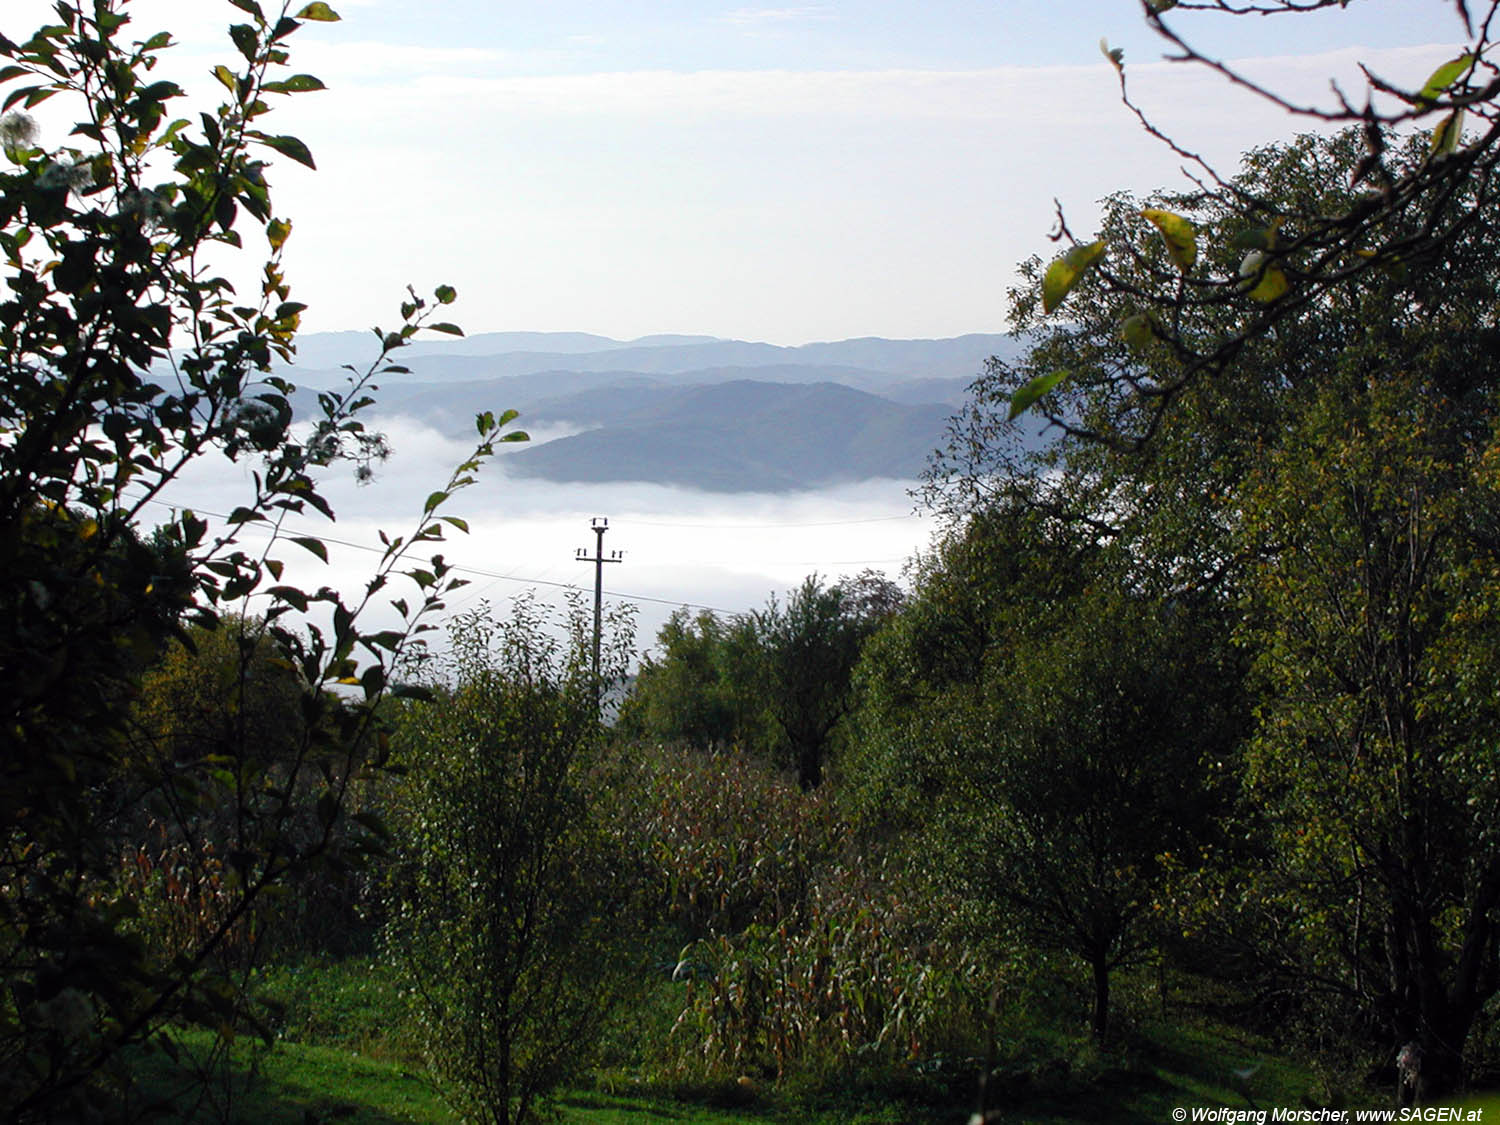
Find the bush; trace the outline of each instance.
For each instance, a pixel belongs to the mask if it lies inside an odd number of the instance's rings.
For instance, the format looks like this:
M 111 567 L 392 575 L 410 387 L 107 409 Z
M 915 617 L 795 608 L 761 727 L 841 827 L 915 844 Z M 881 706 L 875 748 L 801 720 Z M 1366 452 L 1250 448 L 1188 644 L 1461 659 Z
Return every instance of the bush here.
M 451 1105 L 471 1120 L 511 1125 L 532 1119 L 542 1098 L 581 1071 L 614 1004 L 640 976 L 633 925 L 634 876 L 629 859 L 602 825 L 584 782 L 601 744 L 596 688 L 575 614 L 573 644 L 567 648 L 550 633 L 547 616 L 524 598 L 510 621 L 495 626 L 486 607 L 453 620 L 454 656 L 430 703 L 413 704 L 397 722 L 395 750 L 411 769 L 388 802 L 395 849 L 389 875 L 387 940 L 412 999 L 426 1054 Z
M 411 534 L 389 538 L 362 596 L 301 589 L 284 569 L 289 545 L 327 559 L 325 543 L 284 525 L 334 515 L 320 482 L 331 465 L 349 458 L 363 479 L 386 445 L 359 420 L 373 377 L 399 369 L 385 360 L 456 296 L 449 286 L 404 303 L 398 330 L 381 332 L 378 359 L 343 390 L 321 392 L 308 423 L 293 426 L 293 387 L 274 366 L 292 361 L 301 311 L 282 269 L 292 223 L 275 213 L 270 183 L 288 160 L 313 164 L 301 140 L 267 131 L 276 97 L 320 90 L 316 77 L 289 72 L 289 38 L 305 22 L 338 18 L 322 0 L 269 17 L 251 0 L 236 0 L 228 64 L 214 67 L 224 100 L 188 112 L 163 60 L 172 35 L 132 24 L 126 0 L 59 0 L 44 26 L 21 42 L 0 33 L 0 473 L 0 840 L 0 1119 L 81 1120 L 117 1112 L 133 1058 L 174 1022 L 198 1022 L 228 1041 L 245 1012 L 242 967 L 254 954 L 269 901 L 321 867 L 356 859 L 374 845 L 378 825 L 340 835 L 349 792 L 383 762 L 374 728 L 389 673 L 452 582 L 442 560 L 409 557 L 442 538 L 441 505 L 465 483 L 512 416 L 479 418 L 476 455 L 428 500 Z M 218 724 L 222 738 L 137 738 L 145 673 L 190 623 L 235 633 L 231 673 L 288 689 L 263 725 Z M 187 470 L 206 471 L 222 457 L 254 472 L 219 526 L 182 507 L 149 538 L 141 528 Z M 399 627 L 369 632 L 357 623 L 366 605 L 403 587 Z M 61 132 L 24 112 L 50 99 Z M 249 613 L 265 624 L 252 638 L 232 621 Z M 270 534 L 252 549 L 238 537 L 251 524 Z M 256 279 L 236 292 L 228 273 Z

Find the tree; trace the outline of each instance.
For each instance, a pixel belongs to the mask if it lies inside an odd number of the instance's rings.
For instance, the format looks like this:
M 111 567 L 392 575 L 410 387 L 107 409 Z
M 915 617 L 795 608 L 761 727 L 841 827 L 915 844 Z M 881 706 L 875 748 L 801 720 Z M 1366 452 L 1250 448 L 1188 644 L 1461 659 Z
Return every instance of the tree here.
M 1246 763 L 1251 796 L 1269 823 L 1276 864 L 1264 880 L 1276 902 L 1289 904 L 1312 964 L 1334 979 L 1347 1002 L 1377 1022 L 1392 1056 L 1412 1045 L 1399 1075 L 1402 1105 L 1452 1090 L 1463 1078 L 1464 1048 L 1480 1011 L 1500 987 L 1500 847 L 1493 830 L 1500 808 L 1492 734 L 1500 714 L 1480 675 L 1500 654 L 1494 624 L 1497 502 L 1493 424 L 1496 378 L 1493 330 L 1468 341 L 1445 325 L 1444 338 L 1386 338 L 1370 352 L 1351 354 L 1287 441 L 1249 485 L 1246 527 L 1275 544 L 1251 574 L 1248 629 L 1262 686 L 1261 724 Z M 1455 365 L 1470 368 L 1472 393 L 1450 397 L 1432 386 L 1431 372 Z
M 1473 735 L 1489 711 L 1469 671 L 1495 660 L 1486 614 L 1495 543 L 1489 478 L 1496 390 L 1493 217 L 1473 184 L 1428 202 L 1442 213 L 1466 217 L 1443 241 L 1444 271 L 1416 262 L 1348 273 L 1265 322 L 1254 299 L 1193 308 L 1162 334 L 1129 285 L 1083 283 L 1069 293 L 1069 325 L 1047 321 L 1040 262 L 1017 306 L 1017 323 L 1038 333 L 1022 363 L 988 371 L 931 480 L 934 499 L 954 512 L 1001 498 L 1117 546 L 1139 588 L 1199 592 L 1240 614 L 1239 638 L 1256 665 L 1257 730 L 1240 768 L 1247 795 L 1241 822 L 1263 855 L 1241 881 L 1247 896 L 1276 904 L 1281 938 L 1246 950 L 1292 975 L 1304 997 L 1333 994 L 1393 1057 L 1408 1043 L 1424 1057 L 1424 1094 L 1434 1094 L 1457 1081 L 1473 1013 L 1495 989 L 1493 847 L 1469 816 L 1489 817 L 1492 756 Z M 1104 241 L 1125 246 L 1115 265 L 1147 291 L 1152 269 L 1176 267 L 1170 220 L 1144 213 L 1191 214 L 1202 269 L 1231 268 L 1233 239 L 1247 218 L 1220 193 L 1110 203 Z M 1331 211 L 1348 205 L 1365 140 L 1351 133 L 1249 153 L 1239 182 L 1278 214 L 1311 202 Z M 1040 399 L 1062 435 L 1040 451 L 1020 446 L 1010 417 L 1038 382 L 1061 370 Z M 1195 332 L 1205 340 L 1237 338 L 1235 360 L 1208 378 L 1182 378 L 1196 361 L 1175 339 Z M 1393 239 L 1421 236 L 1421 213 L 1387 213 L 1380 230 Z M 1383 152 L 1392 169 L 1424 167 L 1425 140 Z
M 685 608 L 675 611 L 656 635 L 660 656 L 645 656 L 620 717 L 621 728 L 637 736 L 684 742 L 704 749 L 753 746 L 764 742 L 764 706 L 757 690 L 761 656 L 751 620 L 739 616 L 725 621 L 709 610 L 693 616 Z
M 1155 947 L 1154 913 L 1170 870 L 1194 867 L 1224 808 L 1221 776 L 1208 765 L 1232 747 L 1243 721 L 1238 674 L 1221 613 L 1208 598 L 1159 599 L 1132 588 L 1113 558 L 1078 529 L 1018 508 L 980 512 L 930 560 L 902 617 L 872 643 L 861 668 L 860 755 L 849 770 L 862 790 L 857 803 L 866 826 L 894 819 L 919 835 L 988 932 L 1078 957 L 1088 968 L 1093 988 L 1092 1032 L 1101 1041 L 1110 1031 L 1110 975 Z M 955 646 L 941 645 L 951 628 Z
M 258 905 L 296 873 L 330 857 L 346 793 L 383 756 L 374 726 L 390 668 L 453 583 L 440 557 L 420 565 L 408 555 L 441 537 L 440 505 L 469 479 L 513 415 L 480 418 L 477 453 L 429 500 L 413 534 L 391 538 L 363 595 L 348 600 L 327 587 L 311 593 L 283 580 L 286 544 L 327 558 L 319 538 L 286 530 L 287 521 L 333 514 L 317 483 L 329 466 L 351 459 L 364 476 L 384 444 L 357 419 L 379 374 L 402 370 L 386 358 L 424 326 L 457 333 L 433 315 L 455 298 L 450 288 L 404 303 L 401 328 L 378 332 L 380 358 L 342 392 L 324 392 L 310 426 L 292 429 L 291 384 L 272 371 L 273 360 L 291 360 L 302 305 L 293 301 L 280 263 L 292 226 L 273 211 L 269 182 L 278 159 L 314 163 L 299 139 L 265 131 L 274 97 L 320 89 L 316 77 L 288 72 L 287 39 L 305 22 L 338 18 L 322 0 L 267 15 L 255 0 L 234 0 L 245 21 L 229 28 L 237 61 L 214 69 L 227 97 L 194 121 L 169 113 L 182 91 L 157 69 L 172 41 L 166 31 L 134 40 L 125 0 L 62 1 L 55 22 L 20 43 L 1 35 L 0 240 L 6 291 L 0 305 L 0 682 L 5 732 L 0 764 L 0 1111 L 17 1120 L 85 1116 L 120 1105 L 128 1084 L 120 1054 L 181 1017 L 229 1030 L 245 1011 L 235 982 L 215 970 L 218 953 L 243 934 Z M 221 752 L 184 759 L 135 752 L 128 723 L 143 674 L 171 635 L 190 643 L 189 622 L 211 630 L 227 611 L 264 620 L 264 640 L 241 650 L 242 669 L 259 662 L 263 642 L 296 679 L 301 722 L 274 764 L 242 732 Z M 142 936 L 124 863 L 141 809 L 182 825 L 228 816 L 236 844 L 225 858 L 223 911 L 188 948 L 169 951 Z M 253 489 L 216 530 L 192 511 L 180 510 L 147 542 L 136 531 L 188 464 L 218 456 L 257 463 Z M 211 263 L 244 249 L 253 231 L 267 251 L 254 293 L 237 293 Z M 396 601 L 401 627 L 370 633 L 356 625 L 361 609 L 404 575 L 415 584 L 413 602 Z M 55 97 L 78 122 L 62 143 L 49 143 L 26 110 Z M 287 832 L 292 809 L 314 809 L 314 829 L 300 838 Z M 252 524 L 270 533 L 270 543 L 251 549 L 238 538 Z
M 811 575 L 781 604 L 773 597 L 765 609 L 753 614 L 754 630 L 764 652 L 767 708 L 804 791 L 821 784 L 827 751 L 836 729 L 852 707 L 851 677 L 864 641 L 899 601 L 899 596 L 882 577 L 866 572 L 858 582 L 824 587 L 817 575 Z
M 1088 966 L 1092 985 L 1091 1033 L 1102 1042 L 1109 1034 L 1111 973 L 1139 961 L 1160 937 L 1151 921 L 1167 876 L 1176 866 L 1196 866 L 1201 847 L 1213 838 L 1222 803 L 1212 762 L 1235 744 L 1238 676 L 1221 629 L 1216 637 L 1190 603 L 1151 602 L 1115 588 L 1101 575 L 1096 588 L 1083 592 L 1036 631 L 1011 638 L 1004 666 L 985 686 L 999 703 L 987 713 L 981 742 L 955 780 L 963 864 L 968 882 L 998 906 L 1016 912 L 1022 929 L 1037 945 L 1074 954 Z
M 470 1120 L 515 1125 L 535 1119 L 542 1098 L 579 1072 L 604 1021 L 639 967 L 629 954 L 635 881 L 625 847 L 608 835 L 589 799 L 587 777 L 602 743 L 582 614 L 574 613 L 572 646 L 562 650 L 543 615 L 523 598 L 511 620 L 496 627 L 484 608 L 460 615 L 450 625 L 455 654 L 447 682 L 434 685 L 432 702 L 411 704 L 397 726 L 396 748 L 411 771 L 388 798 L 395 850 L 389 873 L 388 942 L 416 999 L 428 1057 L 450 1102 Z M 629 650 L 629 635 L 617 630 L 606 675 L 619 675 Z
M 1042 296 L 1047 313 L 1058 308 L 1087 273 L 1104 289 L 1136 303 L 1123 330 L 1142 340 L 1156 337 L 1173 350 L 1179 362 L 1171 375 L 1144 389 L 1119 372 L 1120 390 L 1134 386 L 1135 425 L 1120 427 L 1113 418 L 1093 432 L 1132 444 L 1150 437 L 1158 416 L 1191 384 L 1212 379 L 1241 361 L 1243 348 L 1352 282 L 1379 270 L 1452 267 L 1454 246 L 1470 238 L 1494 203 L 1493 173 L 1500 156 L 1500 69 L 1487 56 L 1500 4 L 1459 1 L 1449 7 L 1469 48 L 1451 59 L 1433 59 L 1434 70 L 1420 88 L 1401 87 L 1364 68 L 1367 84 L 1363 97 L 1352 97 L 1333 83 L 1331 100 L 1323 105 L 1292 100 L 1195 47 L 1180 26 L 1196 12 L 1247 17 L 1286 16 L 1348 4 L 1342 0 L 1141 0 L 1146 21 L 1176 59 L 1204 68 L 1314 126 L 1357 128 L 1360 150 L 1340 196 L 1285 197 L 1240 177 L 1226 178 L 1185 143 L 1165 134 L 1130 96 L 1123 53 L 1100 44 L 1119 76 L 1122 100 L 1144 129 L 1189 165 L 1197 197 L 1243 220 L 1229 240 L 1202 239 L 1192 216 L 1160 205 L 1141 212 L 1139 220 L 1156 228 L 1168 253 L 1153 260 L 1141 254 L 1139 238 L 1108 236 L 1080 243 L 1061 215 L 1054 238 L 1072 245 L 1046 269 Z M 1049 371 L 1017 393 L 1016 408 L 1023 411 L 1066 376 Z M 1227 329 L 1216 322 L 1224 310 L 1237 308 L 1247 313 Z M 1425 127 L 1415 146 L 1402 140 L 1418 122 Z
M 868 571 L 827 588 L 817 575 L 810 576 L 782 603 L 773 595 L 764 609 L 723 621 L 707 611 L 692 619 L 684 609 L 674 614 L 657 636 L 662 656 L 645 660 L 621 719 L 626 730 L 638 736 L 683 740 L 702 747 L 757 747 L 793 767 L 804 790 L 818 786 L 835 733 L 852 706 L 851 677 L 862 644 L 902 603 L 901 589 L 879 572 Z

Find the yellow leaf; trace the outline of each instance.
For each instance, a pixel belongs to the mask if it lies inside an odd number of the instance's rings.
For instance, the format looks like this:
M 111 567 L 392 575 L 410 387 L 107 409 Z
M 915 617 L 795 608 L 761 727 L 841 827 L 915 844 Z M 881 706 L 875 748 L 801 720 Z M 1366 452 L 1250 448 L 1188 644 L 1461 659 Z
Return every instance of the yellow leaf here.
M 1136 350 L 1146 347 L 1155 336 L 1153 325 L 1149 316 L 1139 313 L 1126 318 L 1121 322 L 1120 329 L 1121 336 L 1128 345 Z
M 1049 313 L 1059 306 L 1085 272 L 1102 258 L 1107 246 L 1102 240 L 1093 243 L 1075 246 L 1050 264 L 1043 278 L 1043 307 L 1045 313 Z
M 1195 263 L 1198 251 L 1195 228 L 1191 222 L 1179 215 L 1162 209 L 1148 208 L 1141 211 L 1142 216 L 1155 225 L 1161 234 L 1168 253 L 1181 271 L 1186 272 Z
M 1283 296 L 1289 290 L 1289 283 L 1283 271 L 1270 262 L 1268 255 L 1264 251 L 1253 250 L 1245 255 L 1240 267 L 1241 286 L 1252 299 L 1260 303 L 1269 303 Z

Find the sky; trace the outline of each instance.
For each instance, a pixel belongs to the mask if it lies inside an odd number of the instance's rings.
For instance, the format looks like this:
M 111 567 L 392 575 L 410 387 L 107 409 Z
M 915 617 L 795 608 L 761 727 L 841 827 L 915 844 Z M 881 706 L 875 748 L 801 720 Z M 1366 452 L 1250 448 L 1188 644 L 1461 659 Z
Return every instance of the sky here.
M 1023 258 L 1051 255 L 1055 206 L 1082 235 L 1108 192 L 1185 186 L 1180 161 L 1133 122 L 1099 42 L 1122 48 L 1134 98 L 1164 127 L 1228 172 L 1241 152 L 1309 127 L 1197 68 L 1165 61 L 1134 0 L 874 0 L 761 6 L 710 0 L 331 0 L 342 22 L 307 24 L 291 38 L 292 71 L 317 74 L 329 89 L 278 101 L 273 131 L 301 136 L 317 158 L 316 174 L 278 157 L 269 173 L 278 213 L 294 221 L 286 268 L 308 332 L 391 325 L 408 283 L 424 293 L 448 283 L 460 292 L 451 317 L 469 331 L 588 331 L 623 339 L 675 331 L 793 344 L 860 336 L 937 337 L 1006 330 L 1006 293 Z M 580 489 L 511 481 L 500 468 L 456 504 L 475 532 L 449 552 L 475 579 L 464 600 L 592 580 L 573 553 L 594 544 L 589 519 L 610 517 L 609 547 L 627 551 L 607 584 L 641 605 L 644 638 L 681 601 L 740 613 L 815 570 L 830 578 L 874 565 L 893 574 L 933 533 L 901 482 L 875 482 L 796 497 L 710 495 L 638 486 Z M 1176 27 L 1253 77 L 1312 102 L 1328 103 L 1331 79 L 1362 99 L 1361 62 L 1394 83 L 1416 86 L 1464 45 L 1450 0 L 1357 0 L 1321 14 L 1259 19 L 1177 13 Z M 337 480 L 340 548 L 322 582 L 357 583 L 378 525 L 391 529 L 463 453 L 429 432 L 397 427 L 397 459 L 368 490 Z M 157 68 L 199 100 L 216 96 L 210 66 L 233 58 L 224 29 L 243 15 L 217 0 L 133 0 L 134 38 L 169 29 L 177 41 Z M 229 510 L 243 471 L 219 468 L 186 483 L 182 494 L 204 510 Z M 45 0 L 5 0 L 0 31 L 18 39 L 49 18 Z M 47 144 L 67 131 L 60 98 L 37 109 Z
M 338 0 L 341 23 L 308 23 L 291 40 L 293 70 L 319 75 L 329 90 L 280 100 L 273 130 L 301 136 L 317 157 L 317 175 L 280 159 L 272 178 L 278 209 L 295 222 L 288 269 L 311 331 L 387 324 L 407 285 L 458 287 L 456 318 L 467 330 L 579 330 L 626 338 L 657 332 L 701 333 L 790 344 L 857 336 L 936 337 L 1004 329 L 1007 288 L 1020 259 L 1049 250 L 1055 197 L 1083 230 L 1108 191 L 1182 185 L 1177 160 L 1132 123 L 1098 40 L 1123 48 L 1134 91 L 1150 113 L 1228 168 L 1246 147 L 1290 134 L 1298 125 L 1195 68 L 1166 63 L 1134 0 L 873 0 L 759 7 L 709 0 Z M 1417 84 L 1460 46 L 1462 31 L 1449 0 L 1356 0 L 1346 10 L 1268 19 L 1183 14 L 1177 25 L 1257 76 L 1325 101 L 1331 75 L 1362 91 L 1355 64 L 1365 60 L 1391 80 Z M 243 16 L 223 0 L 135 0 L 129 5 L 138 37 L 169 29 L 179 41 L 158 69 L 205 98 L 218 91 L 207 71 L 233 54 L 223 28 Z M 0 27 L 15 38 L 46 17 L 44 0 L 7 0 Z

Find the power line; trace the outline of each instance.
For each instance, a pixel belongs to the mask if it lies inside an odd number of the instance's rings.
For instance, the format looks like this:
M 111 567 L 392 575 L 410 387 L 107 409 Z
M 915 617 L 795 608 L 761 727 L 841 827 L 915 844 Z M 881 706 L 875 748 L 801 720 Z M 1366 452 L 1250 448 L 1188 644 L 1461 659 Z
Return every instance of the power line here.
M 577 584 L 526 577 L 514 574 L 502 574 L 460 564 L 450 564 L 449 569 L 455 572 L 502 581 L 509 581 L 531 586 L 541 586 L 583 592 Z M 661 598 L 604 589 L 601 594 L 617 600 L 707 610 L 714 613 L 729 614 L 735 612 L 702 603 Z M 324 534 L 312 534 L 325 543 L 381 555 L 385 554 L 385 548 L 341 539 Z M 196 514 L 223 520 L 228 518 L 225 514 L 194 507 L 152 499 L 151 503 L 175 509 L 189 508 Z M 242 531 L 254 532 L 267 530 L 253 525 L 242 525 Z M 288 529 L 287 534 L 292 534 L 294 529 Z

